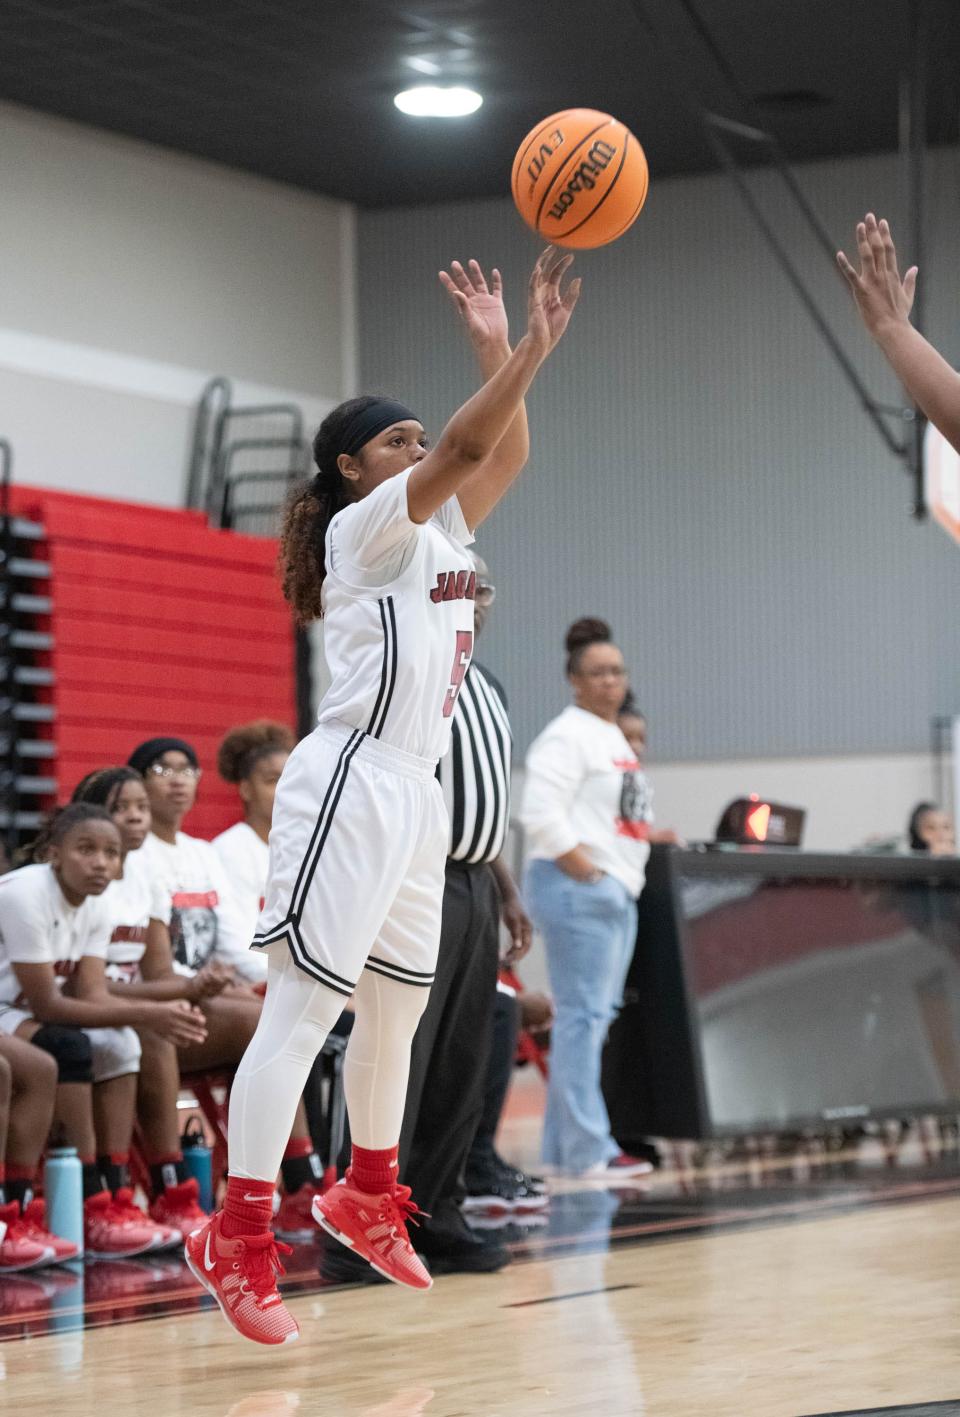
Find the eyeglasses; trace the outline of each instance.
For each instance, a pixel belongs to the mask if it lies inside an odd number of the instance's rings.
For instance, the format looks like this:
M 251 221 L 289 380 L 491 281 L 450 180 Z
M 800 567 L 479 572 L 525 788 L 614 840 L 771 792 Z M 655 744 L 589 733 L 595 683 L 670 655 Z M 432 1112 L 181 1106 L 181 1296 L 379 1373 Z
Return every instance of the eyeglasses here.
M 476 587 L 475 596 L 477 601 L 488 605 L 494 602 L 496 595 L 496 587 L 491 584 L 478 584 Z
M 199 781 L 202 775 L 202 768 L 189 765 L 178 767 L 174 767 L 157 762 L 150 765 L 147 771 L 152 775 L 163 780 L 171 780 L 178 777 L 188 781 Z
M 602 667 L 589 670 L 584 670 L 578 671 L 580 676 L 590 679 L 595 680 L 608 677 L 620 680 L 626 678 L 627 672 L 625 668 L 609 666 L 611 667 Z

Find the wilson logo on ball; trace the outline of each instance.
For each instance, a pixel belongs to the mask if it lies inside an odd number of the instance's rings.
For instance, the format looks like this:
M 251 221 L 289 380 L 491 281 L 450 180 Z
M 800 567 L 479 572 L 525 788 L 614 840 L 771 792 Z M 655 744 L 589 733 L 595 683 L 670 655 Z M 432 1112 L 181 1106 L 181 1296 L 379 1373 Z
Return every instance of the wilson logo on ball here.
M 644 151 L 631 132 L 613 116 L 591 109 L 572 109 L 549 116 L 531 130 L 518 149 L 513 165 L 511 186 L 514 203 L 527 225 L 548 241 L 570 248 L 601 247 L 624 233 L 636 219 L 646 200 L 649 177 Z
M 548 210 L 547 215 L 559 221 L 575 201 L 576 194 L 582 191 L 593 191 L 597 185 L 596 179 L 607 167 L 618 151 L 617 147 L 601 140 L 594 143 L 586 160 L 579 165 L 552 207 Z

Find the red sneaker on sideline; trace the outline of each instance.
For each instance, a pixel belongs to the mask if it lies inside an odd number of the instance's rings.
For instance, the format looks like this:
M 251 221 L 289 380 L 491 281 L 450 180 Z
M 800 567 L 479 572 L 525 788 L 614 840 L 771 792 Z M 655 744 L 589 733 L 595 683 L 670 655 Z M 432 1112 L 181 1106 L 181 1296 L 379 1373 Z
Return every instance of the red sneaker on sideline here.
M 412 1201 L 409 1187 L 398 1185 L 392 1191 L 374 1195 L 358 1190 L 351 1185 L 349 1169 L 347 1176 L 313 1202 L 313 1217 L 326 1231 L 368 1261 L 375 1270 L 394 1282 L 419 1290 L 428 1290 L 434 1281 L 415 1252 L 408 1236 L 407 1223 L 421 1213 Z
M 221 1233 L 222 1211 L 218 1213 L 187 1238 L 184 1251 L 187 1264 L 197 1280 L 216 1300 L 227 1322 L 243 1337 L 262 1344 L 277 1345 L 295 1341 L 300 1335 L 299 1325 L 284 1305 L 276 1285 L 276 1276 L 285 1274 L 277 1252 L 290 1253 L 290 1247 L 276 1242 L 272 1232 L 228 1238 Z
M 52 1246 L 38 1243 L 25 1229 L 18 1202 L 12 1201 L 0 1207 L 0 1276 L 11 1273 L 34 1268 L 54 1262 L 55 1257 Z
M 88 1197 L 84 1204 L 85 1253 L 91 1258 L 114 1259 L 126 1258 L 164 1248 L 170 1243 L 170 1232 L 155 1223 L 133 1205 L 130 1190 L 120 1189 L 114 1197 L 107 1189 Z
M 190 1177 L 181 1183 L 166 1188 L 149 1206 L 149 1215 L 156 1223 L 176 1231 L 184 1238 L 204 1224 L 211 1217 L 199 1206 L 199 1184 L 195 1177 Z
M 24 1210 L 21 1225 L 22 1231 L 37 1243 L 52 1249 L 55 1257 L 53 1262 L 58 1263 L 76 1258 L 78 1254 L 78 1247 L 70 1241 L 53 1233 L 46 1228 L 44 1201 L 38 1197 L 31 1200 Z
M 312 1208 L 313 1202 L 323 1194 L 321 1188 L 305 1182 L 295 1193 L 283 1195 L 273 1222 L 274 1231 L 282 1239 L 289 1242 L 305 1243 L 317 1238 L 317 1232 L 313 1217 Z
M 124 1216 L 136 1225 L 152 1225 L 158 1233 L 154 1250 L 159 1251 L 175 1248 L 179 1249 L 184 1237 L 180 1230 L 171 1225 L 156 1221 L 148 1213 L 146 1209 L 141 1207 L 134 1202 L 133 1193 L 130 1188 L 119 1188 L 113 1195 L 115 1214 Z

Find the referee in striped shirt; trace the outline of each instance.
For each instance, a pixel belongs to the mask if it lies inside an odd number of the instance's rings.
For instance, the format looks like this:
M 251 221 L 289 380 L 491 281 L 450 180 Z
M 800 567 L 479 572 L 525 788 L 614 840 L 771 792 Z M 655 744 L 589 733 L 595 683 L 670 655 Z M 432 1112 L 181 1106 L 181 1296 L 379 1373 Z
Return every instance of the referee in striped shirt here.
M 510 817 L 511 734 L 504 691 L 495 678 L 474 660 L 463 681 L 454 713 L 451 748 L 438 769 L 451 823 L 438 965 L 429 1000 L 413 1043 L 405 1116 L 400 1146 L 400 1173 L 429 1217 L 421 1222 L 413 1241 L 433 1271 L 493 1271 L 509 1261 L 507 1249 L 479 1240 L 465 1223 L 459 1208 L 462 1170 L 482 1113 L 496 997 L 501 919 L 511 935 L 510 963 L 519 959 L 530 949 L 532 927 L 502 856 Z M 475 638 L 481 633 L 495 593 L 486 564 L 474 553 L 476 573 Z

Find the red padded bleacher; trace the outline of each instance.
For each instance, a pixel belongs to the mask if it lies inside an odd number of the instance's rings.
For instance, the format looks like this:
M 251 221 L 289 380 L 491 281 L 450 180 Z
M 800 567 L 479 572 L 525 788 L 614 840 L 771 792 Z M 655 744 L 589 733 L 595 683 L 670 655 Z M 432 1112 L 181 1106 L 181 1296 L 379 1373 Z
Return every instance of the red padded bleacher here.
M 46 732 L 53 735 L 58 754 L 51 766 L 63 802 L 81 776 L 95 766 L 125 761 L 131 749 L 143 738 L 173 733 L 194 743 L 204 769 L 198 804 L 184 825 L 191 833 L 209 838 L 238 818 L 236 793 L 215 774 L 216 749 L 226 729 L 259 716 L 295 725 L 294 645 L 290 612 L 283 601 L 275 571 L 276 541 L 210 528 L 201 514 L 20 486 L 13 489 L 13 514 L 40 523 L 46 531 L 34 554 L 50 565 L 50 577 L 37 581 L 36 592 L 52 597 L 51 614 L 44 619 L 54 638 L 53 649 L 38 656 L 37 664 L 53 669 L 54 683 L 36 695 L 56 711 Z

